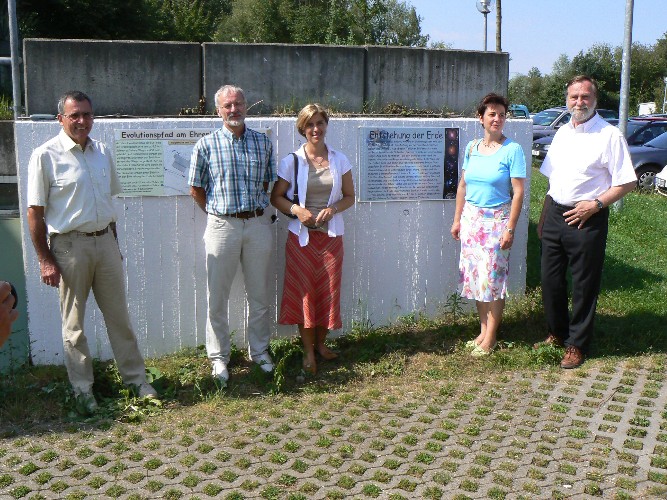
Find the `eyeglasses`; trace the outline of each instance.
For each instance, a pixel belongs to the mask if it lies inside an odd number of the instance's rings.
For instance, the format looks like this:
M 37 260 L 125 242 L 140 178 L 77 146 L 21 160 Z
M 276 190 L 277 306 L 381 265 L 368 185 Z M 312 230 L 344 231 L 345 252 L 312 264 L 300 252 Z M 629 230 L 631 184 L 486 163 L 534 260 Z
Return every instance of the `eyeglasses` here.
M 94 117 L 93 113 L 89 112 L 78 113 L 77 111 L 77 113 L 65 114 L 62 115 L 66 117 L 72 121 L 78 121 L 79 119 L 90 120 L 94 118 Z

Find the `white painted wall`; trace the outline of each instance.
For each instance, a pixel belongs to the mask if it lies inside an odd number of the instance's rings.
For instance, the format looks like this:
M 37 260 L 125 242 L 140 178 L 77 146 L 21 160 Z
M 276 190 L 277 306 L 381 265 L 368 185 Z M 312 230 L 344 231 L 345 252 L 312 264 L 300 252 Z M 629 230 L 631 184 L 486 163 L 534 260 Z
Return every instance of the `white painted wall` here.
M 349 330 L 353 321 L 369 320 L 377 327 L 416 310 L 433 316 L 449 296 L 457 290 L 459 244 L 448 234 L 455 207 L 454 199 L 440 201 L 359 203 L 344 213 L 346 227 L 342 301 L 343 328 L 337 335 Z M 205 340 L 206 282 L 203 238 L 205 215 L 188 196 L 120 198 L 116 200 L 121 251 L 125 257 L 129 309 L 142 352 L 148 357 L 170 353 L 182 347 L 203 344 Z M 62 364 L 62 347 L 57 290 L 41 284 L 38 262 L 29 235 L 26 217 L 21 217 L 32 359 L 35 364 Z M 359 156 L 357 130 L 359 126 L 390 127 L 460 127 L 461 159 L 466 142 L 483 134 L 477 119 L 377 119 L 365 118 L 332 118 L 328 131 L 328 144 L 346 154 L 356 168 Z M 19 121 L 15 123 L 21 214 L 26 214 L 27 168 L 32 150 L 59 132 L 58 122 Z M 91 136 L 112 146 L 116 129 L 202 128 L 221 126 L 217 119 L 97 119 Z M 511 255 L 510 291 L 515 294 L 524 292 L 530 183 L 528 178 L 523 211 L 519 222 Z M 271 118 L 248 118 L 249 127 L 271 129 L 277 158 L 283 158 L 304 141 L 294 128 L 294 118 Z M 102 359 L 112 358 L 103 319 L 91 295 L 86 318 L 86 332 L 93 355 Z M 247 311 L 243 291 L 242 277 L 240 271 L 234 283 L 230 305 L 230 323 L 237 344 L 244 343 Z M 287 236 L 286 219 L 283 215 L 276 224 L 275 281 L 271 283 L 276 295 L 273 317 L 277 317 L 284 271 L 284 246 Z M 506 123 L 505 134 L 521 144 L 530 165 L 531 121 L 515 120 Z M 289 336 L 296 333 L 296 327 L 274 326 L 273 336 Z

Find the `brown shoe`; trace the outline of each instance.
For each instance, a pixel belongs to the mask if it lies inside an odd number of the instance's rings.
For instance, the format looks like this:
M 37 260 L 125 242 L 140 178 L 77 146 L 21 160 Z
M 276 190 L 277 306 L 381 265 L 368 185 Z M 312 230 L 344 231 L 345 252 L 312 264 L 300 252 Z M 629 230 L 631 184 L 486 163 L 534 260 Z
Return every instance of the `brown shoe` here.
M 561 368 L 566 369 L 571 369 L 576 368 L 583 364 L 585 358 L 583 353 L 578 347 L 574 346 L 567 346 L 565 354 L 561 362 Z
M 546 339 L 533 345 L 533 348 L 536 349 L 544 345 L 552 345 L 556 347 L 564 347 L 564 340 L 550 332 L 546 338 Z

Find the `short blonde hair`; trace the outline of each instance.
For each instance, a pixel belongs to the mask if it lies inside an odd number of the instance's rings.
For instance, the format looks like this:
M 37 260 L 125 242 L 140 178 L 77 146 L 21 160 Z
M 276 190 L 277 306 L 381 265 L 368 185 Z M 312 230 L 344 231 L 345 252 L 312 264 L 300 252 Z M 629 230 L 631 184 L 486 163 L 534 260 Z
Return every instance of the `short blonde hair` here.
M 305 129 L 307 124 L 312 118 L 316 114 L 321 114 L 327 125 L 329 121 L 329 116 L 327 112 L 321 104 L 315 103 L 311 103 L 313 104 L 308 104 L 301 109 L 297 116 L 296 126 L 298 131 L 301 135 L 305 137 Z

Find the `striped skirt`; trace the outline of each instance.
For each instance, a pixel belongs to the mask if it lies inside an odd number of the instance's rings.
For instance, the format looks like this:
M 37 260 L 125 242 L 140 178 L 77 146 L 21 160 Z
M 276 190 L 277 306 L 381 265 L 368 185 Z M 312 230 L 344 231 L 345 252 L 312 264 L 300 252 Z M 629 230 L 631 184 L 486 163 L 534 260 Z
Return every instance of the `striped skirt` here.
M 297 235 L 289 231 L 285 252 L 286 262 L 283 292 L 278 323 L 287 325 L 303 324 L 306 329 L 321 326 L 331 330 L 342 328 L 340 312 L 340 293 L 344 250 L 342 236 L 329 237 L 327 233 L 310 230 L 308 246 L 300 247 Z
M 461 250 L 459 266 L 460 272 L 460 285 L 462 285 L 461 297 L 483 302 L 490 302 L 505 298 L 509 268 L 509 249 L 505 250 L 500 249 L 500 239 L 508 223 L 510 207 L 509 203 L 498 207 L 490 208 L 482 208 L 476 207 L 466 202 L 462 213 L 460 234 Z

